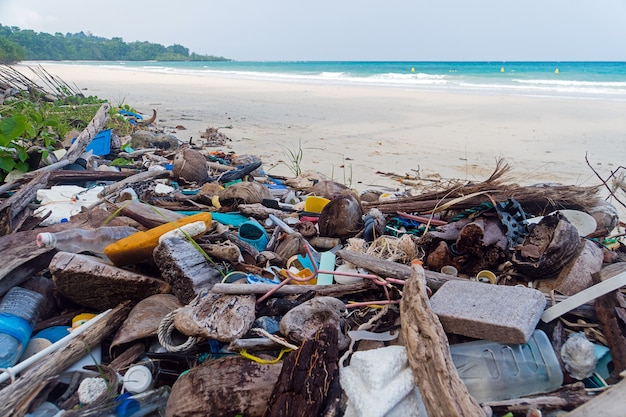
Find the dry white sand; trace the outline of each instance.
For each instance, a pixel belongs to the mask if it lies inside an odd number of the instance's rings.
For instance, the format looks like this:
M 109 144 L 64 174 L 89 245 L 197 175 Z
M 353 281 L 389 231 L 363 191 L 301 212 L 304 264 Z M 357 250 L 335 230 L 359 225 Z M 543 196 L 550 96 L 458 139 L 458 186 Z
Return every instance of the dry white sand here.
M 251 153 L 261 157 L 267 170 L 278 175 L 290 175 L 289 169 L 278 161 L 287 161 L 286 152 L 303 148 L 302 168 L 319 172 L 361 190 L 375 186 L 390 186 L 402 189 L 403 185 L 375 172 L 379 171 L 425 177 L 434 176 L 484 181 L 494 169 L 496 159 L 502 158 L 512 166 L 516 181 L 522 184 L 557 182 L 570 185 L 595 185 L 600 182 L 585 161 L 585 154 L 593 167 L 605 178 L 621 164 L 626 151 L 626 103 L 584 99 L 568 99 L 431 92 L 389 87 L 270 81 L 145 72 L 123 69 L 57 64 L 43 64 L 48 71 L 85 90 L 85 94 L 107 99 L 114 105 L 124 103 L 149 116 L 152 108 L 158 111 L 157 125 L 175 133 L 181 140 L 198 139 L 206 127 L 223 127 L 220 131 L 232 139 L 230 149 L 240 154 Z M 174 129 L 181 124 L 186 130 Z

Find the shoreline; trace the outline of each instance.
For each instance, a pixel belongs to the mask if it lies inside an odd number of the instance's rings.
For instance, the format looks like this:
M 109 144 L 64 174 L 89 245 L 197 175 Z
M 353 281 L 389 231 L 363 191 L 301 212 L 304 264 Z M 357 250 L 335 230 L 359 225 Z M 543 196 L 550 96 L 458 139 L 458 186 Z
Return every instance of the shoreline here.
M 602 177 L 606 177 L 621 164 L 620 157 L 626 149 L 626 103 L 596 100 L 549 97 L 536 97 L 414 90 L 394 87 L 259 80 L 142 71 L 98 66 L 40 62 L 48 72 L 84 90 L 85 94 L 109 100 L 112 105 L 127 104 L 146 116 L 157 110 L 157 125 L 173 133 L 182 141 L 197 141 L 206 127 L 221 127 L 220 131 L 233 140 L 227 145 L 239 154 L 255 154 L 261 158 L 270 174 L 293 176 L 287 167 L 278 161 L 286 160 L 288 151 L 303 149 L 302 169 L 316 171 L 360 190 L 378 186 L 403 189 L 403 185 L 375 172 L 377 171 L 430 178 L 455 178 L 481 182 L 493 172 L 499 157 L 511 165 L 513 180 L 523 185 L 545 182 L 587 186 L 601 183 L 586 163 L 585 156 Z M 32 66 L 36 63 L 24 63 L 21 67 Z M 187 130 L 175 129 L 180 125 Z

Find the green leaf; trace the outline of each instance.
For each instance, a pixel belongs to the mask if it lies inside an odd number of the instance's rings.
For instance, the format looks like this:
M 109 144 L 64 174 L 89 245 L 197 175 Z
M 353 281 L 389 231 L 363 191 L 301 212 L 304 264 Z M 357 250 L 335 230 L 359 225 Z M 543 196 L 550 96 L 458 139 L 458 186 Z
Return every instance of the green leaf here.
M 21 172 L 27 172 L 29 169 L 29 165 L 25 162 L 24 162 L 21 161 L 16 164 L 16 168 Z
M 11 117 L 3 118 L 0 121 L 0 145 L 6 146 L 13 140 L 21 136 L 24 132 L 26 128 L 26 124 L 27 120 L 26 117 L 20 114 L 17 114 Z
M 18 159 L 23 162 L 27 160 L 29 156 L 25 148 L 21 147 L 19 147 L 18 150 Z
M 31 138 L 35 138 L 37 134 L 37 132 L 35 128 L 31 123 L 27 123 L 26 126 L 24 134 L 28 137 Z
M 117 158 L 110 162 L 111 167 L 112 166 L 123 166 L 132 165 L 132 162 L 127 160 L 123 158 Z
M 0 157 L 0 170 L 2 170 L 6 172 L 10 172 L 14 168 L 16 164 L 12 157 L 10 156 L 2 156 L 4 157 Z

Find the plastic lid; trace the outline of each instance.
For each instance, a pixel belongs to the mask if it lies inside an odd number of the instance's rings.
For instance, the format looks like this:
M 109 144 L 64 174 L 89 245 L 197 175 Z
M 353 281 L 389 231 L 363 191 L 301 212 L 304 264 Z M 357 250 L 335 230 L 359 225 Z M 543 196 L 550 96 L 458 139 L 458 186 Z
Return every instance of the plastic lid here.
M 141 407 L 139 402 L 131 397 L 128 393 L 124 393 L 114 400 L 117 404 L 115 407 L 115 415 L 119 417 L 127 417 L 131 416 L 139 411 Z
M 125 389 L 130 392 L 135 393 L 140 393 L 145 391 L 151 388 L 153 382 L 152 375 L 150 371 L 146 366 L 141 365 L 137 365 L 130 368 L 125 374 L 123 378 L 123 384 Z
M 72 329 L 74 329 L 85 323 L 96 316 L 96 314 L 90 313 L 83 313 L 76 315 L 72 320 Z
M 44 247 L 51 247 L 52 243 L 52 234 L 48 232 L 43 232 L 45 233 L 39 233 L 37 236 L 36 241 L 37 247 L 41 248 Z

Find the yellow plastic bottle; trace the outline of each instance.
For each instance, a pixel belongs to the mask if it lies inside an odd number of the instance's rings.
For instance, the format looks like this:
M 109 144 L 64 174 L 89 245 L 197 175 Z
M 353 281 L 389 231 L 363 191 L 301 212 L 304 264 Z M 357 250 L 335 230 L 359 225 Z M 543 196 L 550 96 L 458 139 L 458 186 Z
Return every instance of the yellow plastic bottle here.
M 212 217 L 211 213 L 203 212 L 155 227 L 146 231 L 140 231 L 107 246 L 104 250 L 105 255 L 117 266 L 133 264 L 139 263 L 149 259 L 152 255 L 154 249 L 158 244 L 159 237 L 168 232 L 186 224 L 198 221 L 202 221 L 206 224 L 207 230 L 211 227 Z

